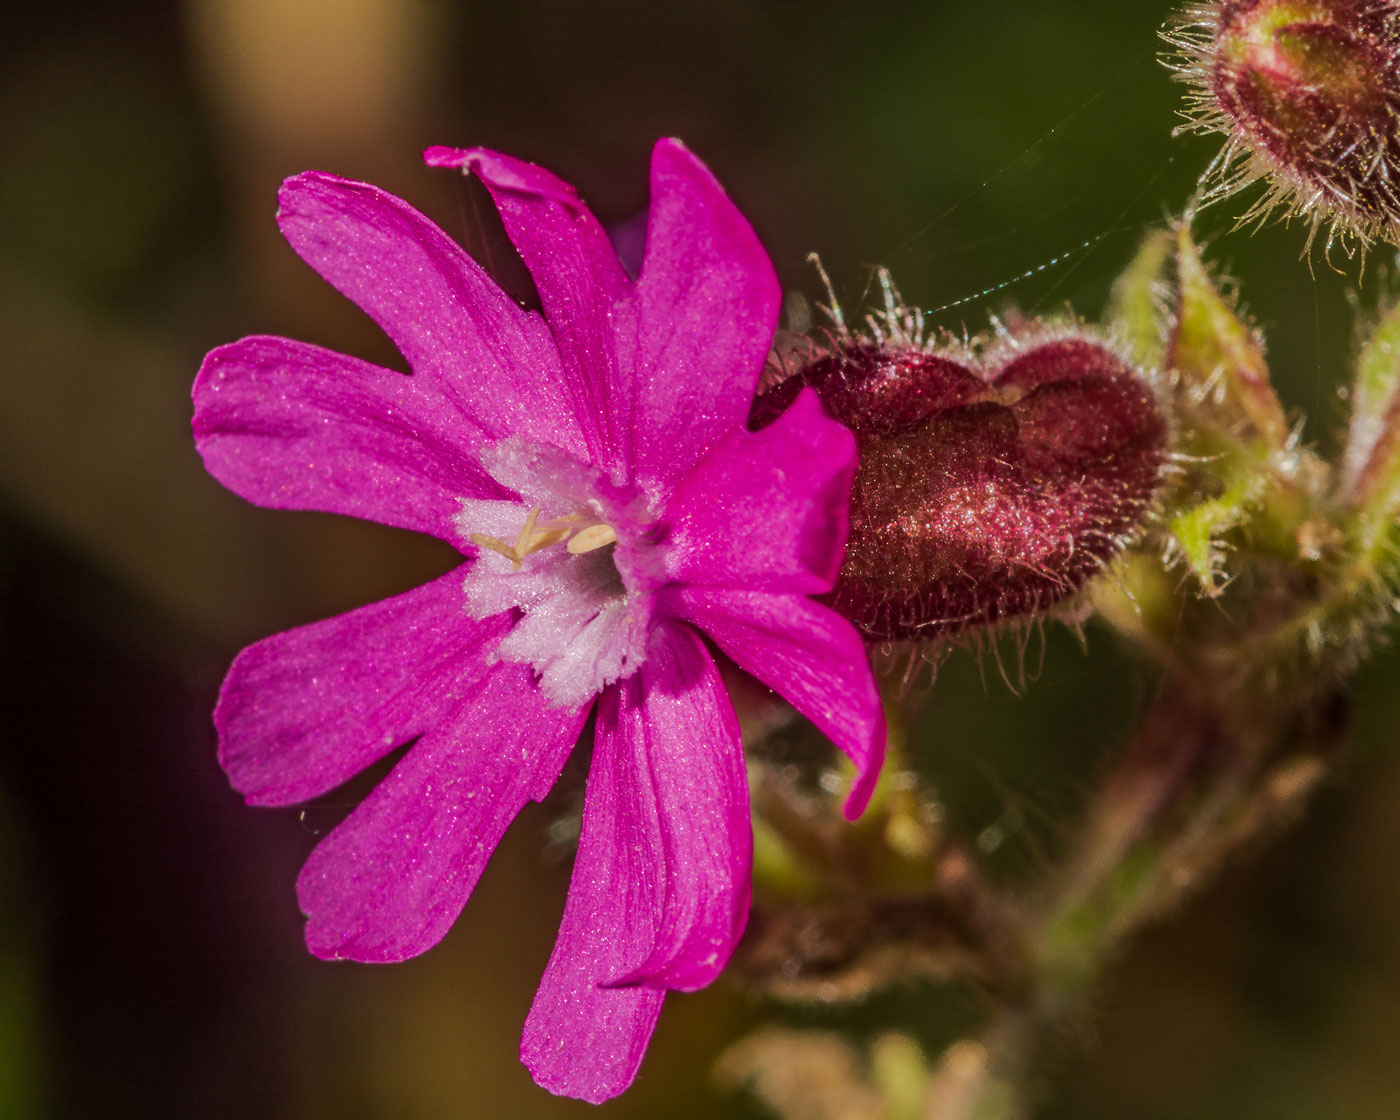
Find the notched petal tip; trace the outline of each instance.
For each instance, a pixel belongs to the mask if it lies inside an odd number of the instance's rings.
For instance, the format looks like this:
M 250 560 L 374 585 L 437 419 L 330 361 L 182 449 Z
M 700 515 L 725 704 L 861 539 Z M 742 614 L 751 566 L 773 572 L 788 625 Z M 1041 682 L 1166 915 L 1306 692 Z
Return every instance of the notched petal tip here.
M 218 400 L 213 394 L 217 393 L 230 365 L 237 363 L 244 353 L 258 346 L 265 336 L 247 336 L 236 341 L 216 347 L 207 352 L 197 372 L 191 387 L 191 400 L 193 404 L 192 426 L 198 451 L 201 437 L 208 432 L 210 425 L 206 410 Z
M 781 286 L 755 231 L 739 210 L 710 166 L 677 138 L 662 138 L 653 147 L 650 168 L 653 207 L 666 203 L 668 195 L 677 194 L 687 197 L 691 209 L 690 220 L 700 225 L 713 225 L 728 239 L 730 253 L 752 254 L 750 285 L 762 288 L 762 299 L 775 300 L 774 317 L 781 300 Z M 748 298 L 759 299 L 760 293 L 755 291 Z
M 486 148 L 457 149 L 444 146 L 434 146 L 424 150 L 423 157 L 426 164 L 433 167 L 454 168 L 477 175 L 489 189 L 510 191 L 542 197 L 576 210 L 583 210 L 585 205 L 573 187 L 542 167 Z
M 442 145 L 432 145 L 423 150 L 422 157 L 426 166 L 437 167 L 454 168 L 463 166 L 464 158 L 477 149 L 458 149 Z
M 677 138 L 664 137 L 657 140 L 653 148 L 651 158 L 651 167 L 653 174 L 677 173 L 695 175 L 710 183 L 723 194 L 723 188 L 706 164 L 688 148 L 686 144 Z
M 337 208 L 335 200 L 353 195 L 369 195 L 382 196 L 387 193 L 370 184 L 318 170 L 307 170 L 285 178 L 278 189 L 278 208 L 276 217 L 279 227 L 285 229 L 286 222 L 302 216 L 308 208 L 330 205 Z

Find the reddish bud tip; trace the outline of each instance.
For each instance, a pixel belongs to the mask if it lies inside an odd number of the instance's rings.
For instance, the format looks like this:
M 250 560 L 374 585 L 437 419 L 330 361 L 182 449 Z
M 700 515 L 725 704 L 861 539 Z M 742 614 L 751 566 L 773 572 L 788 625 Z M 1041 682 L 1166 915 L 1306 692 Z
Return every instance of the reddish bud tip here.
M 757 428 L 773 421 L 807 385 L 817 392 L 829 414 L 853 430 L 861 460 L 852 493 L 851 528 L 844 565 L 828 601 L 874 640 L 932 637 L 1034 615 L 1070 597 L 1118 551 L 1146 516 L 1155 495 L 1167 451 L 1168 426 L 1151 387 L 1117 353 L 1083 332 L 1069 330 L 1006 344 L 979 363 L 968 353 L 940 353 L 907 343 L 842 339 L 755 399 L 751 420 Z
M 1207 198 L 1223 197 L 1264 178 L 1269 190 L 1241 219 L 1263 218 L 1277 208 L 1312 219 L 1314 232 L 1323 220 L 1335 220 L 1334 231 L 1355 235 L 1363 245 L 1376 237 L 1400 243 L 1400 6 L 1392 0 L 1226 0 L 1192 5 L 1163 34 L 1180 52 L 1170 63 L 1191 87 L 1188 128 L 1225 134 L 1228 143 L 1207 171 Z

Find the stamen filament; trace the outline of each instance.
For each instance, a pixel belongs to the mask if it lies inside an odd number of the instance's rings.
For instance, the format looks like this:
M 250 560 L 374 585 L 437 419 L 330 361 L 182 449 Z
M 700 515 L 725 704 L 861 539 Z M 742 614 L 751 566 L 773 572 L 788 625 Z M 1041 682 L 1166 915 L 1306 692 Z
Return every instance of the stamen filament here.
M 485 534 L 471 533 L 468 538 L 478 546 L 495 552 L 511 560 L 514 570 L 519 570 L 525 557 L 561 542 L 567 542 L 566 547 L 571 554 L 578 555 L 599 549 L 615 542 L 618 538 L 612 527 L 602 522 L 593 522 L 579 529 L 578 524 L 587 520 L 584 514 L 574 513 L 538 522 L 541 507 L 537 506 L 530 510 L 519 534 L 513 544 Z

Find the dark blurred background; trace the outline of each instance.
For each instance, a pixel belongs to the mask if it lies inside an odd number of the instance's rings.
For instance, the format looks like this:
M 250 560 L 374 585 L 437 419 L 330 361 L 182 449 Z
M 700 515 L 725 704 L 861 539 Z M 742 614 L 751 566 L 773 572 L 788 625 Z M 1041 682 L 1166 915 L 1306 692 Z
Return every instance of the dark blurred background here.
M 9 1 L 0 14 L 0 886 L 0 1117 L 386 1118 L 585 1115 L 589 1108 L 536 1090 L 516 1058 L 519 1031 L 561 909 L 568 863 L 547 855 L 548 809 L 527 813 L 507 839 L 456 929 L 425 958 L 387 969 L 318 963 L 303 950 L 292 884 L 301 860 L 343 807 L 277 812 L 244 808 L 217 768 L 208 714 L 223 668 L 245 642 L 421 583 L 451 560 L 437 543 L 334 517 L 257 511 L 205 477 L 188 437 L 188 386 L 205 350 L 248 333 L 282 333 L 397 365 L 385 340 L 283 245 L 273 221 L 279 179 L 310 166 L 370 180 L 406 197 L 483 254 L 501 243 L 478 226 L 462 179 L 420 166 L 426 144 L 488 144 L 545 164 L 577 184 L 606 221 L 624 221 L 645 204 L 646 156 L 657 135 L 679 135 L 709 162 L 760 231 L 788 287 L 819 295 L 805 253 L 819 250 L 848 309 L 860 307 L 874 264 L 890 265 L 906 296 L 951 329 L 979 331 L 1000 307 L 1095 314 L 1144 227 L 1183 205 L 1214 144 L 1170 137 L 1179 96 L 1156 56 L 1165 6 L 1148 0 L 992 0 L 855 5 L 835 0 L 492 4 L 418 0 L 150 0 L 95 3 Z M 1139 942 L 1098 995 L 1097 1018 L 1045 1078 L 1045 1117 L 1390 1119 L 1400 1098 L 1400 763 L 1394 755 L 1400 661 L 1391 653 L 1361 673 L 1348 770 L 1319 796 L 1303 824 Z M 1057 631 L 1041 676 L 1020 699 L 963 655 L 944 668 L 924 731 L 922 764 L 941 779 L 951 818 L 974 834 L 1054 833 L 1131 717 L 1146 682 L 1099 631 L 1085 654 Z M 1345 414 L 1336 396 L 1351 349 L 1355 262 L 1300 261 L 1301 229 L 1231 232 L 1228 206 L 1203 223 L 1267 332 L 1282 392 L 1324 448 Z M 869 1030 L 883 1013 L 936 1049 L 975 1009 L 966 993 L 917 992 L 856 1014 L 784 1013 L 725 985 L 671 1000 L 636 1088 L 602 1110 L 615 1117 L 759 1115 L 712 1088 L 708 1068 L 725 1043 L 766 1018 Z

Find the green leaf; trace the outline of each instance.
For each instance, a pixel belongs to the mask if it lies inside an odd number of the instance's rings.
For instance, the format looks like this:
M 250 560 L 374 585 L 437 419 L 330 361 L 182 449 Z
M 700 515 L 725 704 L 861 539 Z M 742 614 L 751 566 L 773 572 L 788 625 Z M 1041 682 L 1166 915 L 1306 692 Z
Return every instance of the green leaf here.
M 1215 596 L 1221 592 L 1226 581 L 1225 555 L 1228 550 L 1224 537 L 1227 532 L 1248 522 L 1252 505 L 1258 501 L 1262 490 L 1267 486 L 1267 476 L 1262 470 L 1251 470 L 1241 462 L 1233 472 L 1232 480 L 1223 493 L 1190 506 L 1168 518 L 1168 527 L 1185 562 L 1206 595 Z
M 1165 334 L 1161 302 L 1165 291 L 1175 243 L 1175 236 L 1171 230 L 1154 230 L 1146 236 L 1133 260 L 1115 283 L 1111 295 L 1109 318 L 1130 350 L 1132 357 L 1143 366 L 1159 370 L 1164 363 Z
M 1392 516 L 1400 506 L 1400 300 L 1385 311 L 1361 353 L 1351 394 L 1352 413 L 1342 467 L 1342 491 L 1349 504 L 1384 519 Z
M 1202 259 L 1190 233 L 1189 219 L 1176 225 L 1176 282 L 1172 297 L 1174 324 L 1166 355 L 1166 364 L 1175 372 L 1199 418 L 1223 429 L 1276 448 L 1284 446 L 1290 436 L 1285 415 L 1271 384 L 1261 337 L 1237 312 L 1233 299 L 1224 295 Z
M 927 1061 L 921 1049 L 913 1039 L 901 1034 L 887 1033 L 875 1039 L 871 1047 L 871 1067 L 872 1079 L 879 1090 L 884 1104 L 883 1120 L 920 1120 L 924 1115 L 929 1073 Z

